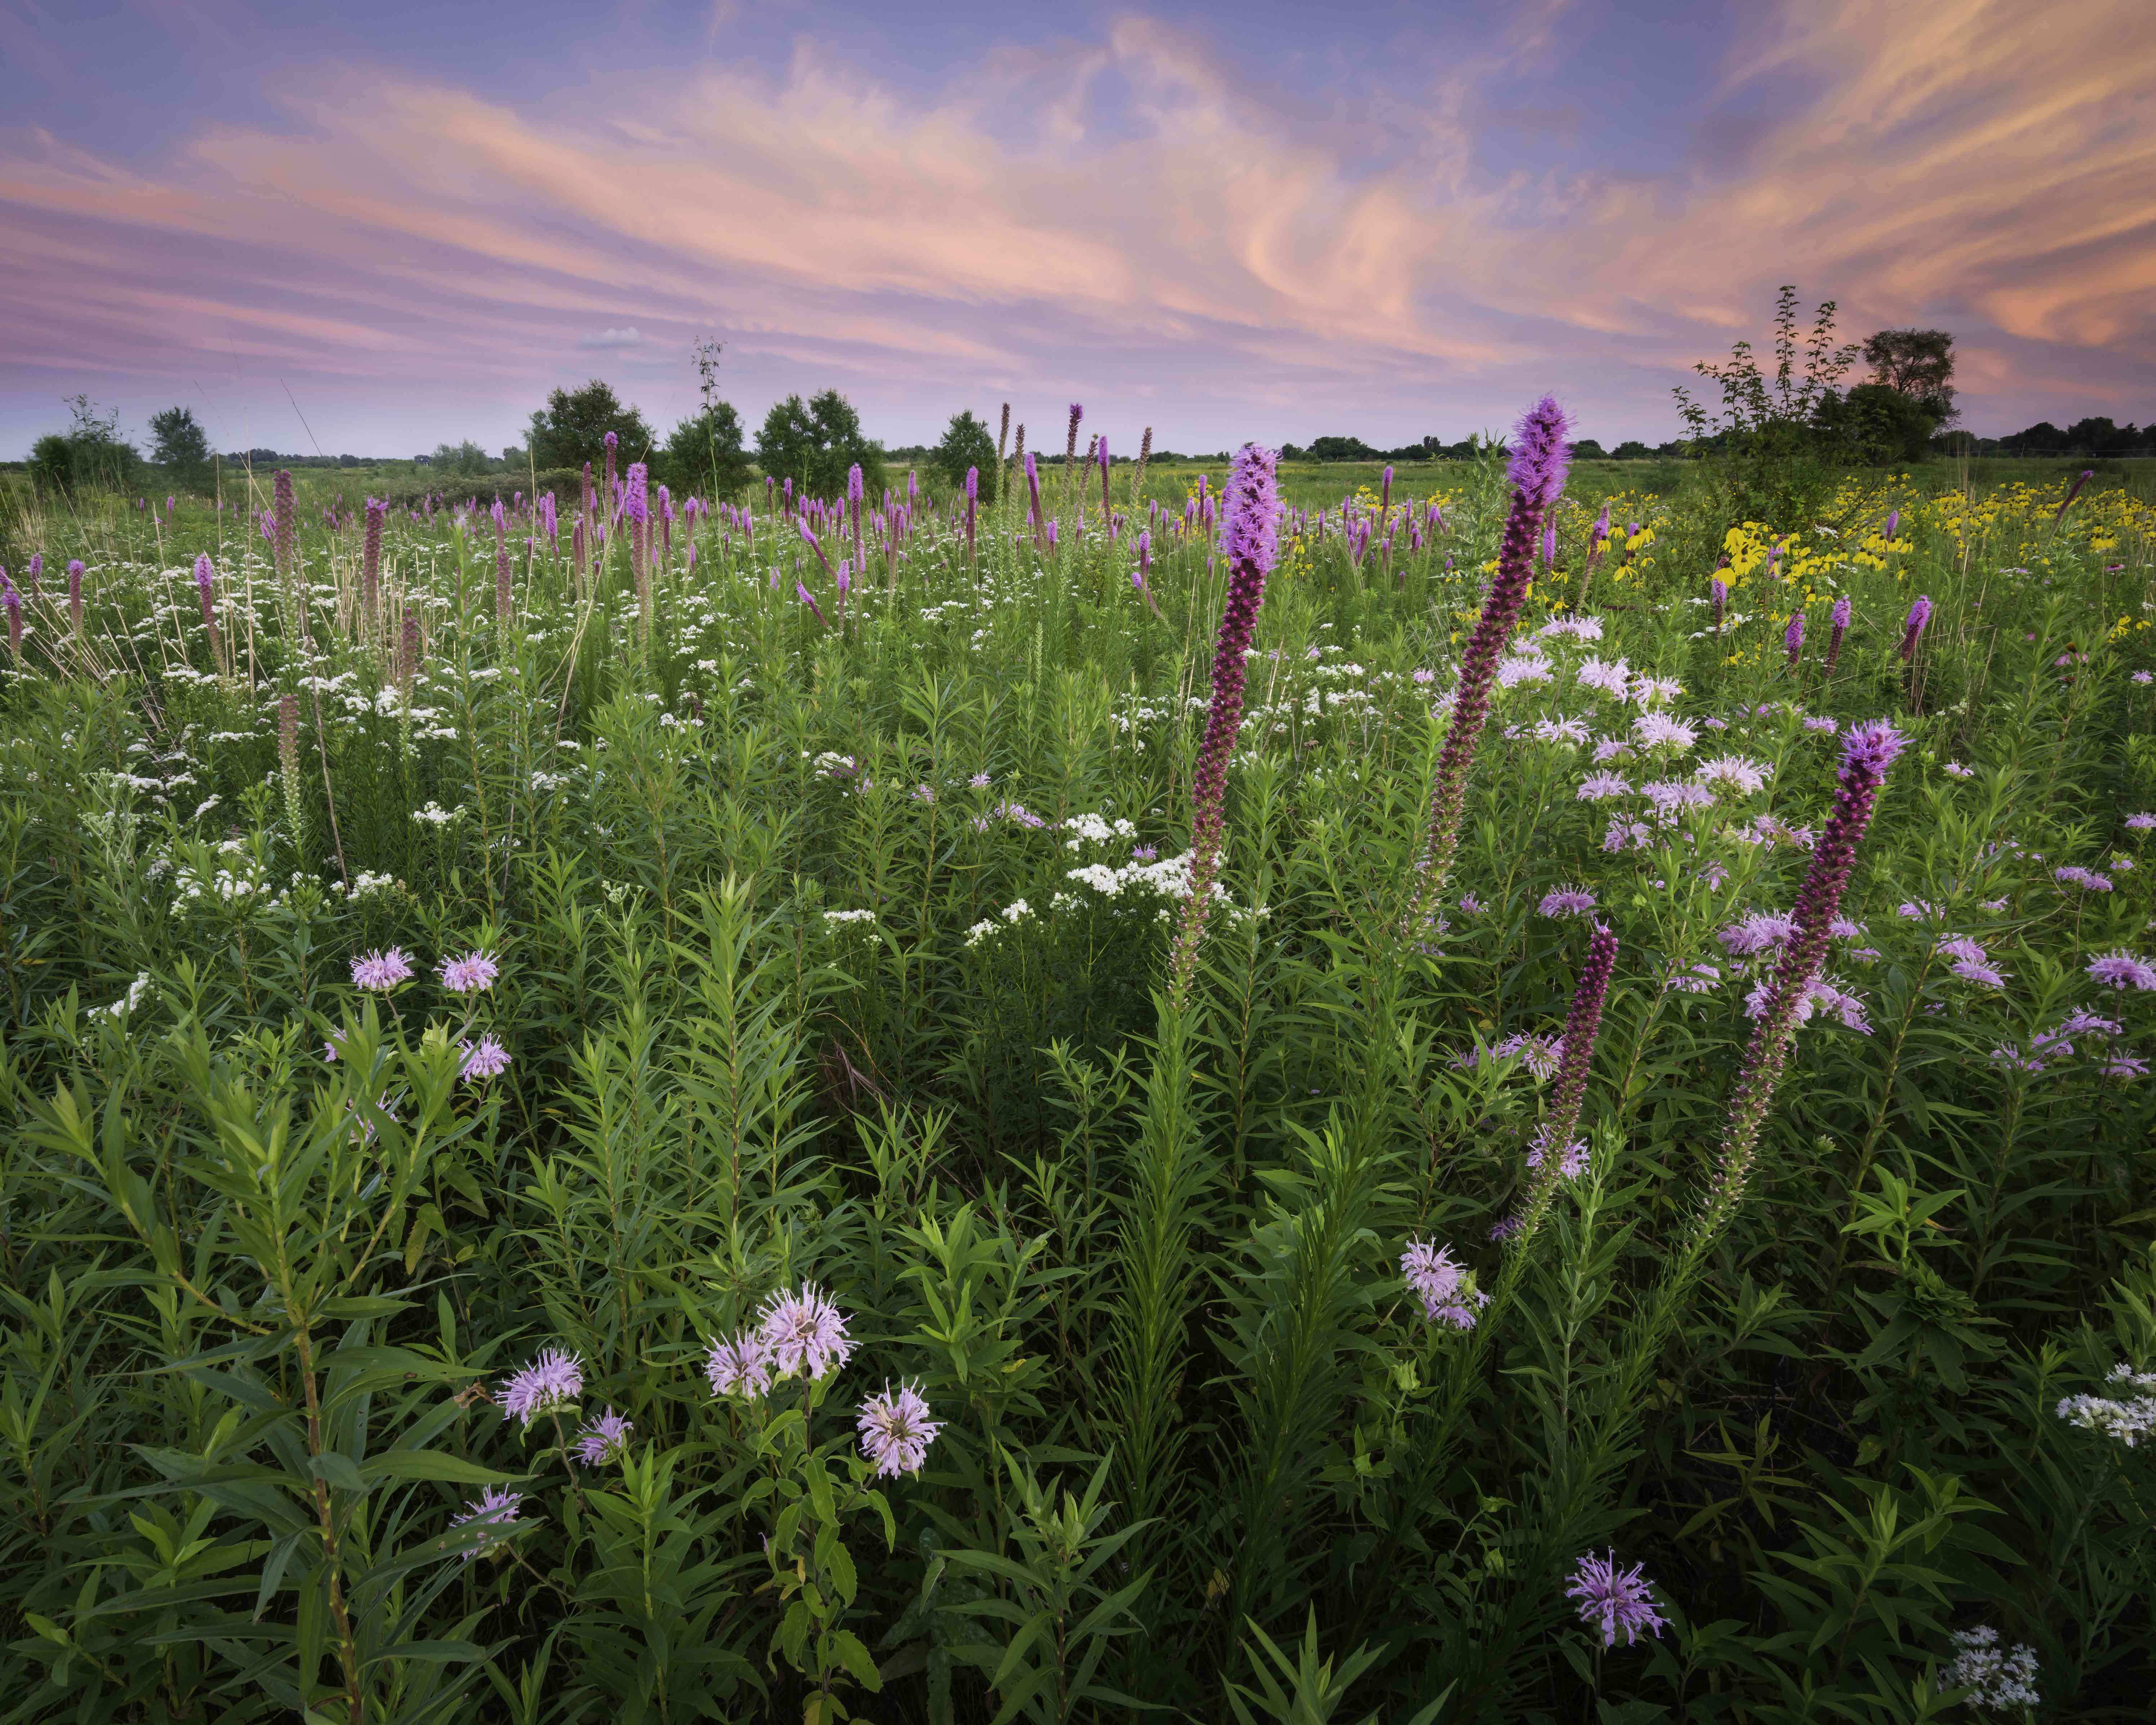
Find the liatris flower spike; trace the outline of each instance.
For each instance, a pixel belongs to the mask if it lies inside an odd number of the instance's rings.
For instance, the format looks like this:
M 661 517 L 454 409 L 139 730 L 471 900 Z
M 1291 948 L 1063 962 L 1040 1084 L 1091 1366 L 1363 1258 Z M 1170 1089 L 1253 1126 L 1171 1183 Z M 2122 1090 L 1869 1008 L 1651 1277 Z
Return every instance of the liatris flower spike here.
M 1729 588 L 1726 583 L 1718 575 L 1710 578 L 1710 597 L 1714 629 L 1718 635 L 1722 629 Z
M 1793 614 L 1785 629 L 1784 644 L 1789 666 L 1794 669 L 1800 658 L 1803 646 L 1805 615 L 1801 610 Z
M 1535 542 L 1544 514 L 1563 492 L 1569 458 L 1567 417 L 1553 398 L 1547 396 L 1523 417 L 1514 434 L 1509 470 L 1514 493 L 1500 550 L 1499 566 L 1462 658 L 1450 725 L 1434 775 L 1415 880 L 1410 889 L 1408 933 L 1416 938 L 1449 870 L 1457 841 L 1468 777 L 1486 719 L 1497 664 L 1510 639 L 1532 577 Z
M 1933 606 L 1928 596 L 1919 596 L 1912 605 L 1905 623 L 1905 632 L 1899 650 L 1900 659 L 1906 663 L 1911 660 L 1921 637 L 1931 618 Z
M 1576 1602 L 1578 1616 L 1584 1625 L 1601 1630 L 1604 1649 L 1614 1646 L 1620 1634 L 1629 1646 L 1646 1633 L 1659 1637 L 1668 1621 L 1656 1610 L 1650 1588 L 1643 1577 L 1643 1564 L 1625 1571 L 1615 1564 L 1613 1550 L 1599 1559 L 1589 1553 L 1580 1558 L 1565 1595 Z
M 1218 638 L 1206 727 L 1192 783 L 1193 844 L 1189 895 L 1170 959 L 1170 994 L 1178 1008 L 1186 1001 L 1194 974 L 1212 888 L 1219 871 L 1224 831 L 1226 772 L 1243 716 L 1246 650 L 1250 645 L 1265 583 L 1277 557 L 1277 452 L 1247 443 L 1235 454 L 1231 466 L 1222 538 L 1229 565 L 1228 590 Z
M 1823 669 L 1825 674 L 1830 675 L 1835 668 L 1845 633 L 1852 617 L 1851 600 L 1845 597 L 1836 600 L 1830 614 L 1830 637 Z
M 918 1473 L 925 1462 L 927 1450 L 943 1426 L 929 1417 L 930 1409 L 916 1386 L 901 1383 L 896 1393 L 888 1387 L 863 1402 L 857 1411 L 860 1446 L 879 1476 L 895 1476 L 901 1473 Z

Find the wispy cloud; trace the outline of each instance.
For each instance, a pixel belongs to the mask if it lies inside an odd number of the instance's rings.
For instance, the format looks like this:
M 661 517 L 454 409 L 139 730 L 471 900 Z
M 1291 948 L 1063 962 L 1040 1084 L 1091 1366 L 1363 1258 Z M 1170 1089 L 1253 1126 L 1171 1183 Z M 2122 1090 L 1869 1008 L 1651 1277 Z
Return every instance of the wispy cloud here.
M 1134 15 L 1060 50 L 990 49 L 973 78 L 922 95 L 804 44 L 782 70 L 639 68 L 632 100 L 600 80 L 534 113 L 460 87 L 388 73 L 297 97 L 280 129 L 214 125 L 153 168 L 20 136 L 0 146 L 0 280 L 18 314 L 0 336 L 0 373 L 13 382 L 275 361 L 337 390 L 449 391 L 513 411 L 570 348 L 670 355 L 708 329 L 726 336 L 737 388 L 769 396 L 836 381 L 870 407 L 926 428 L 961 401 L 1093 391 L 1213 447 L 1240 430 L 1299 437 L 1327 427 L 1411 434 L 1495 418 L 1526 390 L 1568 386 L 1599 427 L 1668 430 L 1666 383 L 1757 326 L 1779 280 L 1840 298 L 1848 327 L 1938 321 L 1961 332 L 1973 413 L 2012 420 L 2070 407 L 2127 413 L 2156 380 L 2156 11 L 2141 0 L 2086 0 L 2035 10 L 2015 0 L 1937 0 L 1922 8 L 1789 0 L 1736 46 L 1719 96 L 1748 115 L 1739 149 L 1710 126 L 1688 160 L 1641 173 L 1618 157 L 1502 172 L 1475 131 L 1473 67 L 1442 74 L 1374 157 L 1363 134 L 1235 77 L 1193 34 Z

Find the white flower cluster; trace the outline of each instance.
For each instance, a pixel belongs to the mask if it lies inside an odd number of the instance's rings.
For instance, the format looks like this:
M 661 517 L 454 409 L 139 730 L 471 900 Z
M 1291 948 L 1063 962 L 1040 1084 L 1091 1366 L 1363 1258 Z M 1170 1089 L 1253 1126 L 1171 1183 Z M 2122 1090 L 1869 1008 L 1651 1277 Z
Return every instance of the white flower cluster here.
M 876 914 L 872 909 L 828 911 L 822 913 L 823 920 L 829 925 L 840 925 L 854 923 L 874 923 Z
M 455 809 L 444 810 L 436 801 L 430 800 L 424 807 L 413 812 L 413 818 L 415 821 L 439 827 L 445 826 L 458 819 L 465 812 L 461 807 Z
M 1953 1634 L 1956 1656 L 1943 1674 L 1948 1686 L 1973 1690 L 1967 1700 L 1970 1705 L 1989 1708 L 2035 1707 L 2041 1700 L 2035 1683 L 2038 1672 L 2035 1651 L 2026 1644 L 2002 1650 L 1996 1630 L 1985 1625 Z
M 1065 848 L 1075 854 L 1086 845 L 1107 843 L 1117 839 L 1127 839 L 1136 837 L 1136 829 L 1128 819 L 1118 819 L 1111 823 L 1096 814 L 1085 813 L 1066 819 L 1060 824 L 1064 829 L 1075 835 L 1065 841 Z
M 969 947 L 978 946 L 985 937 L 1000 932 L 1001 926 L 995 918 L 988 918 L 974 924 L 968 930 L 965 944 Z M 1013 925 L 1030 918 L 1034 913 L 1025 900 L 1020 899 L 1004 907 L 998 914 L 1004 924 Z
M 90 1015 L 108 1017 L 116 1020 L 124 1020 L 151 991 L 154 986 L 150 973 L 144 972 L 137 974 L 125 996 L 107 1006 L 90 1009 Z
M 2141 1373 L 2122 1363 L 2107 1376 L 2107 1391 L 2099 1395 L 2077 1395 L 2063 1399 L 2056 1407 L 2057 1416 L 2066 1422 L 2108 1436 L 2134 1448 L 2142 1437 L 2156 1431 L 2156 1373 Z

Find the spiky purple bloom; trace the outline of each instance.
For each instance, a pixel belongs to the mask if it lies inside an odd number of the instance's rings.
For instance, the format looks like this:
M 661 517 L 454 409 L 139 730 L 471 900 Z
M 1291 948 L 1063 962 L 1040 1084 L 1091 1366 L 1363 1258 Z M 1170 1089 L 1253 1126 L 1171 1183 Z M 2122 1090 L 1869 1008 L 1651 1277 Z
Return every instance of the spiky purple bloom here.
M 290 470 L 280 469 L 275 475 L 273 491 L 273 554 L 276 569 L 280 577 L 290 581 L 296 576 L 296 542 L 297 514 L 294 482 Z
M 1710 597 L 1714 630 L 1718 635 L 1722 629 L 1729 588 L 1718 574 L 1710 579 Z
M 1229 567 L 1228 592 L 1219 630 L 1206 729 L 1194 774 L 1192 791 L 1193 839 L 1189 894 L 1170 962 L 1170 993 L 1178 1007 L 1185 1001 L 1193 980 L 1214 883 L 1218 875 L 1224 831 L 1226 771 L 1243 716 L 1246 651 L 1250 645 L 1265 583 L 1276 562 L 1277 546 L 1277 452 L 1247 443 L 1237 451 L 1231 465 L 1222 537 Z
M 26 567 L 26 584 L 28 595 L 34 599 L 40 596 L 40 581 L 44 563 L 41 553 L 33 552 Z
M 400 948 L 393 947 L 385 951 L 370 952 L 350 961 L 352 978 L 355 986 L 369 991 L 387 992 L 408 980 L 415 972 L 411 957 Z
M 1476 1289 L 1466 1267 L 1453 1259 L 1449 1247 L 1410 1239 L 1401 1255 L 1400 1272 L 1408 1288 L 1421 1302 L 1427 1321 L 1464 1331 L 1475 1327 L 1480 1307 L 1489 1304 L 1489 1296 Z
M 519 1508 L 523 1499 L 522 1494 L 491 1486 L 484 1489 L 481 1499 L 467 1503 L 463 1512 L 452 1518 L 451 1529 L 475 1523 L 488 1530 L 504 1527 L 519 1519 Z M 490 1536 L 462 1554 L 466 1563 L 493 1541 Z
M 82 632 L 84 606 L 83 593 L 84 562 L 79 559 L 71 559 L 66 567 L 70 618 L 72 629 L 78 635 Z
M 1784 645 L 1789 665 L 1793 668 L 1797 665 L 1801 655 L 1804 633 L 1805 614 L 1800 610 L 1792 614 L 1785 630 Z
M 1497 665 L 1513 630 L 1532 577 L 1534 542 L 1544 512 L 1562 493 L 1569 459 L 1567 418 L 1553 398 L 1545 397 L 1523 417 L 1514 434 L 1509 471 L 1514 490 L 1499 557 L 1499 566 L 1462 659 L 1450 721 L 1433 779 L 1423 841 L 1409 906 L 1409 930 L 1418 933 L 1450 868 L 1465 804 L 1467 780 L 1487 716 Z
M 2062 501 L 2055 518 L 2055 526 L 2093 476 L 2093 470 L 2085 470 L 2077 477 Z
M 1899 657 L 1905 662 L 1909 661 L 1932 615 L 1933 605 L 1928 596 L 1919 596 L 1912 605 L 1905 622 L 1905 632 L 1899 650 Z
M 0 607 L 6 610 L 11 654 L 19 660 L 23 631 L 21 594 L 7 578 L 5 569 L 0 569 Z
M 1561 1045 L 1562 1050 L 1539 1143 L 1564 1147 L 1568 1158 L 1578 1122 L 1599 1033 L 1599 1020 L 1613 977 L 1620 943 L 1614 932 L 1604 924 L 1594 924 L 1586 955 L 1578 974 Z
M 924 1464 L 927 1450 L 943 1426 L 929 1417 L 930 1409 L 915 1385 L 901 1383 L 895 1392 L 888 1386 L 859 1405 L 857 1420 L 860 1446 L 879 1476 L 896 1476 L 902 1473 L 918 1473 Z
M 1538 914 L 1545 917 L 1556 918 L 1584 914 L 1594 908 L 1596 902 L 1594 893 L 1583 887 L 1569 886 L 1554 889 L 1544 896 L 1538 906 Z
M 484 1034 L 475 1042 L 459 1041 L 459 1049 L 463 1056 L 459 1076 L 465 1080 L 485 1081 L 497 1076 L 511 1064 L 511 1057 L 501 1043 L 492 1034 Z
M 483 951 L 475 951 L 463 957 L 444 961 L 439 973 L 444 986 L 454 993 L 466 994 L 487 991 L 499 978 L 499 966 L 493 955 Z
M 1845 633 L 1852 618 L 1852 606 L 1850 599 L 1845 596 L 1835 602 L 1830 614 L 1830 637 L 1823 669 L 1824 674 L 1830 675 L 1835 668 Z
M 548 1348 L 503 1383 L 499 1400 L 505 1417 L 518 1419 L 527 1430 L 536 1417 L 566 1408 L 578 1400 L 583 1388 L 579 1357 L 558 1348 Z
M 2156 990 L 2156 966 L 2120 948 L 2097 957 L 2086 967 L 2087 973 L 2097 982 L 2123 991 L 2129 987 L 2142 991 Z
M 579 1432 L 576 1449 L 577 1458 L 587 1466 L 598 1467 L 625 1452 L 633 1422 L 614 1412 L 609 1405 L 602 1414 L 588 1421 Z
M 1620 1633 L 1630 1646 L 1645 1632 L 1659 1637 L 1668 1621 L 1656 1610 L 1650 1588 L 1643 1578 L 1643 1564 L 1625 1571 L 1615 1564 L 1613 1550 L 1599 1559 L 1589 1553 L 1580 1558 L 1565 1596 L 1575 1601 L 1581 1622 L 1603 1633 L 1604 1648 L 1614 1645 Z
M 1701 1222 L 1702 1238 L 1717 1231 L 1742 1196 L 1766 1111 L 1781 1074 L 1795 1025 L 1807 1014 L 1861 839 L 1871 821 L 1888 768 L 1907 745 L 1907 739 L 1883 720 L 1853 726 L 1846 736 L 1832 812 L 1813 850 L 1791 916 L 1794 927 L 1762 999 L 1753 1034 L 1738 1070 L 1710 1202 Z
M 787 1376 L 799 1372 L 819 1380 L 834 1368 L 844 1366 L 854 1348 L 843 1317 L 834 1303 L 813 1284 L 804 1284 L 798 1292 L 783 1292 L 773 1296 L 762 1313 L 757 1334 L 778 1375 Z
M 759 1331 L 752 1329 L 732 1337 L 715 1338 L 707 1354 L 705 1370 L 715 1396 L 738 1394 L 752 1401 L 767 1391 L 773 1377 L 771 1353 Z

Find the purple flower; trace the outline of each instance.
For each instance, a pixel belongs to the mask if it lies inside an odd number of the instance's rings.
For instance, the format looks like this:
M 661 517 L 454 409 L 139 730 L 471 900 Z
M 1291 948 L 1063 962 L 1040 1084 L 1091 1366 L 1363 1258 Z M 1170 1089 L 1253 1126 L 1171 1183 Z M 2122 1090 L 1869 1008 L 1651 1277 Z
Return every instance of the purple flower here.
M 1574 1138 L 1565 1145 L 1555 1158 L 1555 1177 L 1562 1180 L 1574 1180 L 1586 1172 L 1589 1165 L 1588 1147 L 1584 1140 Z M 1548 1153 L 1553 1139 L 1546 1128 L 1538 1131 L 1530 1146 L 1527 1158 L 1527 1165 L 1532 1170 L 1541 1171 L 1550 1159 Z
M 499 1487 L 486 1487 L 480 1499 L 466 1504 L 464 1512 L 451 1519 L 451 1529 L 475 1524 L 486 1530 L 501 1527 L 519 1519 L 519 1510 L 523 1495 Z M 462 1554 L 466 1563 L 493 1542 L 490 1533 Z
M 1920 638 L 1929 621 L 1933 612 L 1933 604 L 1928 596 L 1919 596 L 1912 605 L 1905 622 L 1905 632 L 1899 650 L 1899 656 L 1905 663 L 1911 660 Z
M 1963 979 L 1992 989 L 2004 988 L 2007 976 L 1983 958 L 1961 958 L 1951 966 L 1952 973 Z
M 1411 1239 L 1401 1255 L 1400 1271 L 1408 1288 L 1421 1302 L 1427 1321 L 1464 1331 L 1474 1327 L 1480 1307 L 1489 1304 L 1489 1296 L 1476 1290 L 1466 1269 L 1452 1259 L 1450 1248 Z
M 578 1356 L 557 1348 L 544 1348 L 531 1363 L 511 1376 L 502 1386 L 500 1403 L 506 1418 L 517 1418 L 527 1430 L 536 1416 L 557 1410 L 576 1401 L 582 1393 L 581 1361 Z
M 1788 663 L 1792 667 L 1795 666 L 1801 655 L 1804 638 L 1805 615 L 1801 610 L 1792 614 L 1785 629 L 1784 645 Z
M 2156 990 L 2156 967 L 2121 948 L 2095 958 L 2087 967 L 2087 973 L 2097 982 L 2122 990 L 2130 987 L 2142 991 Z
M 772 1378 L 772 1356 L 760 1331 L 748 1330 L 732 1338 L 715 1338 L 707 1354 L 705 1370 L 715 1396 L 737 1393 L 752 1401 L 766 1393 Z
M 609 1405 L 603 1414 L 588 1421 L 579 1432 L 575 1450 L 578 1460 L 588 1466 L 597 1467 L 625 1452 L 633 1423 L 615 1413 Z
M 511 1057 L 501 1043 L 491 1034 L 481 1034 L 476 1042 L 460 1041 L 458 1045 L 463 1058 L 459 1076 L 469 1081 L 486 1081 L 498 1076 L 511 1064 Z
M 2144 831 L 2156 828 L 2156 813 L 2139 812 L 2125 818 L 2124 825 L 2128 830 Z
M 929 1408 L 916 1386 L 902 1383 L 895 1393 L 889 1385 L 860 1404 L 857 1421 L 861 1449 L 874 1465 L 877 1476 L 896 1476 L 902 1473 L 918 1473 L 924 1464 L 927 1450 L 943 1426 L 929 1417 Z
M 1277 452 L 1248 443 L 1237 452 L 1231 465 L 1221 539 L 1229 565 L 1228 590 L 1219 631 L 1205 733 L 1194 774 L 1192 791 L 1193 823 L 1190 890 L 1170 960 L 1170 996 L 1178 1007 L 1186 999 L 1193 980 L 1224 836 L 1225 777 L 1243 716 L 1246 651 L 1250 647 L 1265 586 L 1277 556 Z
M 1553 918 L 1584 914 L 1594 908 L 1596 902 L 1594 893 L 1583 887 L 1572 886 L 1554 889 L 1543 898 L 1538 906 L 1538 915 Z
M 489 990 L 500 975 L 497 963 L 492 955 L 483 951 L 475 951 L 462 957 L 446 960 L 439 969 L 444 986 L 459 995 Z
M 1643 1579 L 1643 1564 L 1622 1571 L 1614 1563 L 1614 1550 L 1600 1559 L 1588 1554 L 1580 1558 L 1565 1596 L 1576 1601 L 1581 1622 L 1602 1632 L 1605 1648 L 1614 1646 L 1621 1633 L 1628 1646 L 1636 1641 L 1644 1631 L 1659 1636 L 1668 1622 L 1656 1610 L 1650 1586 Z
M 1802 721 L 1803 728 L 1807 732 L 1832 735 L 1836 733 L 1839 728 L 1838 721 L 1830 716 L 1819 716 L 1806 717 Z
M 1722 627 L 1729 589 L 1726 583 L 1718 575 L 1710 578 L 1710 599 L 1714 628 L 1718 634 Z
M 799 1372 L 818 1380 L 835 1367 L 843 1367 L 853 1349 L 843 1317 L 831 1301 L 812 1284 L 804 1284 L 798 1292 L 774 1294 L 762 1313 L 758 1334 L 778 1375 L 787 1376 Z
M 2055 869 L 2055 878 L 2063 885 L 2074 886 L 2088 891 L 2108 892 L 2113 890 L 2114 884 L 2108 877 L 2082 867 L 2069 865 Z
M 400 948 L 393 947 L 385 952 L 370 952 L 349 962 L 353 984 L 360 988 L 377 992 L 388 992 L 408 980 L 415 973 L 411 958 Z
M 1489 713 L 1491 690 L 1532 578 L 1534 541 L 1544 513 L 1562 491 L 1569 457 L 1567 418 L 1553 398 L 1546 397 L 1522 418 L 1514 434 L 1510 469 L 1514 492 L 1500 550 L 1498 566 L 1463 656 L 1447 733 L 1435 770 L 1408 919 L 1410 932 L 1419 932 L 1449 871 L 1458 840 L 1468 778 Z
M 1572 1177 L 1584 1168 L 1584 1147 L 1574 1154 L 1574 1138 L 1599 1032 L 1599 1019 L 1611 982 L 1620 942 L 1609 927 L 1596 923 L 1578 977 L 1563 1035 L 1548 1108 L 1528 1164 L 1538 1172 L 1537 1191 L 1545 1191 L 1554 1178 Z M 1530 1238 L 1540 1214 L 1539 1199 L 1531 1199 L 1525 1213 Z M 1554 1158 L 1542 1154 L 1551 1146 L 1563 1147 Z
M 1633 788 L 1622 775 L 1611 772 L 1604 772 L 1590 775 L 1580 783 L 1576 793 L 1577 800 L 1597 801 L 1631 794 Z
M 1851 602 L 1845 597 L 1836 600 L 1830 614 L 1830 634 L 1829 645 L 1822 674 L 1831 675 L 1840 651 L 1845 634 L 1851 620 L 1852 612 Z

